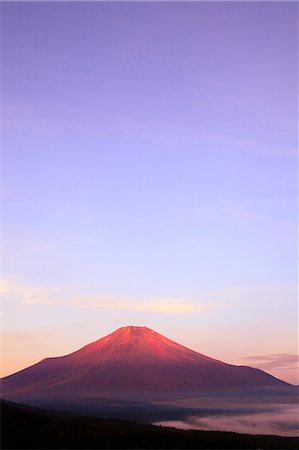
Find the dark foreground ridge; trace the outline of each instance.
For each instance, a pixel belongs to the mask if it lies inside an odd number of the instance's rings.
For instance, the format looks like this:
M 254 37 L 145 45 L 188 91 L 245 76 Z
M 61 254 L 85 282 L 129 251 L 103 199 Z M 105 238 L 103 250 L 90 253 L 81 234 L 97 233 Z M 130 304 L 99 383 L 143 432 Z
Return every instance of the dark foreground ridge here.
M 150 449 L 281 449 L 299 449 L 299 439 L 294 437 L 287 437 L 260 435 L 248 435 L 229 432 L 205 431 L 186 431 L 114 419 L 101 419 L 93 417 L 79 416 L 47 410 L 42 410 L 1 400 L 1 433 L 2 437 L 1 448 L 6 449 Z

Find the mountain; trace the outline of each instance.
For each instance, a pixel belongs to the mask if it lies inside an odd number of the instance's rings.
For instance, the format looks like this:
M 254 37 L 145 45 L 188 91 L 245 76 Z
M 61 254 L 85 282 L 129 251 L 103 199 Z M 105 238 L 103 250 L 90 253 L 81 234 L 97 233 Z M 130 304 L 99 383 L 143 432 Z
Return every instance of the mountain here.
M 2 397 L 12 401 L 57 400 L 103 399 L 152 400 L 176 399 L 206 395 L 248 395 L 257 393 L 276 393 L 292 394 L 297 388 L 260 370 L 248 367 L 231 365 L 196 352 L 174 342 L 148 328 L 128 326 L 120 329 L 66 356 L 47 358 L 32 366 L 2 379 Z

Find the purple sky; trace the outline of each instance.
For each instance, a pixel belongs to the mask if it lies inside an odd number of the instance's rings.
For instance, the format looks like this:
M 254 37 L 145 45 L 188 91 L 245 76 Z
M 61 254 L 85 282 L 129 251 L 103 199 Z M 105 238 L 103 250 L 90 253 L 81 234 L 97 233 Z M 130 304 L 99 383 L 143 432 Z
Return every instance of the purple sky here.
M 160 3 L 116 2 L 2 2 L 2 82 L 4 166 L 4 269 L 5 293 L 4 315 L 6 374 L 46 356 L 66 353 L 123 325 L 145 325 L 203 353 L 234 363 L 248 363 L 248 356 L 293 355 L 297 349 L 297 4 L 285 2 Z M 294 382 L 294 364 L 270 369 L 272 373 Z

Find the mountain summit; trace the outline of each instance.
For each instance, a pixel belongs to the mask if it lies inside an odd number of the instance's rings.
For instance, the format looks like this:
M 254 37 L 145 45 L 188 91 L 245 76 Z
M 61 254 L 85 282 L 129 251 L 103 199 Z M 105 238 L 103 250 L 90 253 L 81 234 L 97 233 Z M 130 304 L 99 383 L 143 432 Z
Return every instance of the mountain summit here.
M 207 360 L 212 360 L 207 357 L 180 345 L 173 341 L 146 327 L 136 326 L 127 326 L 118 329 L 109 335 L 94 342 L 84 347 L 72 355 L 81 356 L 87 358 L 94 362 L 98 361 L 101 364 L 109 361 L 114 364 L 139 364 L 143 365 L 148 364 L 159 364 L 167 362 L 188 362 L 198 360 L 199 356 Z
M 270 391 L 291 391 L 294 387 L 260 370 L 247 367 L 227 364 L 189 349 L 169 339 L 146 327 L 127 326 L 123 327 L 104 337 L 83 347 L 77 351 L 62 357 L 47 358 L 32 366 L 2 379 L 2 397 L 9 400 L 20 401 L 30 401 L 36 399 L 57 399 L 104 398 L 145 400 L 175 399 L 216 393 L 239 395 L 251 393 L 257 390 Z

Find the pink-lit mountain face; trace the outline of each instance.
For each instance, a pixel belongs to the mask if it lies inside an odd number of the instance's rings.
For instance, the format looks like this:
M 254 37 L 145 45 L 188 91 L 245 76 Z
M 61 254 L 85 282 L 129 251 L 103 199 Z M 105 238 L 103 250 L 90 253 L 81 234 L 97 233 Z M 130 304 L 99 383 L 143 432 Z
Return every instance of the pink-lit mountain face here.
M 12 400 L 22 401 L 42 398 L 46 399 L 65 398 L 73 400 L 81 398 L 103 398 L 149 400 L 173 399 L 199 396 L 208 393 L 234 393 L 238 395 L 261 389 L 268 391 L 291 390 L 295 387 L 273 377 L 260 370 L 242 366 L 235 366 L 210 358 L 178 344 L 148 328 L 128 326 L 119 329 L 111 334 L 88 345 L 73 353 L 62 357 L 48 358 L 15 374 L 2 378 L 2 397 Z

